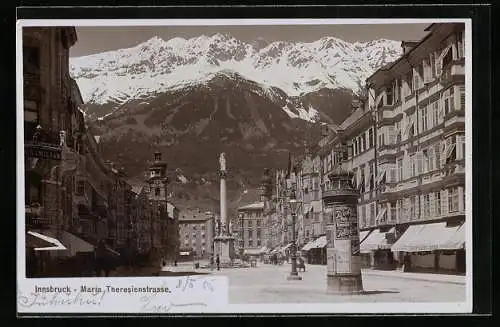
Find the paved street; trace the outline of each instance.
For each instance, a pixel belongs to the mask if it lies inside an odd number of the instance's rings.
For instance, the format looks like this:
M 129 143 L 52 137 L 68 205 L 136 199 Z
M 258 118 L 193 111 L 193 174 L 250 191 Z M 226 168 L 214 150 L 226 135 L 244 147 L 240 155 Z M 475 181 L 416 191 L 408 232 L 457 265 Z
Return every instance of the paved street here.
M 229 276 L 229 299 L 231 304 L 258 303 L 300 303 L 339 302 L 458 302 L 465 301 L 465 277 L 461 276 L 435 275 L 393 272 L 363 271 L 363 283 L 366 294 L 353 296 L 348 295 L 340 296 L 326 294 L 326 266 L 308 265 L 306 272 L 301 272 L 302 281 L 287 281 L 286 277 L 290 269 L 289 265 L 278 266 L 261 264 L 256 268 L 224 269 L 211 273 Z

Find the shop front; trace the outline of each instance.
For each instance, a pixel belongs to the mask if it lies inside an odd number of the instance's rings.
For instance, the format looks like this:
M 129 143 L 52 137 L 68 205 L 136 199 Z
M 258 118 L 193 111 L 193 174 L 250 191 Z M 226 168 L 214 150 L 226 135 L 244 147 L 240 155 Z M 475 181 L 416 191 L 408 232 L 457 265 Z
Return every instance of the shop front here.
M 363 238 L 360 244 L 360 250 L 363 255 L 364 253 L 364 260 L 363 265 L 366 269 L 369 267 L 373 269 L 386 270 L 391 270 L 396 268 L 396 262 L 391 251 L 391 247 L 395 239 L 395 228 L 393 227 L 388 230 L 378 229 L 372 230 L 367 236 L 363 235 Z
M 403 234 L 394 244 L 391 248 L 395 258 L 401 263 L 401 267 L 404 271 L 423 272 L 434 272 L 460 274 L 465 273 L 465 226 L 463 223 L 459 224 L 448 224 L 444 222 L 434 223 L 409 226 Z

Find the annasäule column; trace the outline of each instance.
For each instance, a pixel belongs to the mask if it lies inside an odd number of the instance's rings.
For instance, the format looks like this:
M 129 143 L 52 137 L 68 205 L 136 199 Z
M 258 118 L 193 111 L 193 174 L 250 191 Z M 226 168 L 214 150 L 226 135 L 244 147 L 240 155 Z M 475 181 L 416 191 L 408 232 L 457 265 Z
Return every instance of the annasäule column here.
M 221 153 L 219 160 L 220 166 L 219 174 L 220 178 L 220 227 L 217 235 L 214 239 L 215 256 L 219 259 L 221 266 L 231 266 L 234 255 L 234 238 L 231 234 L 231 232 L 228 228 L 227 223 L 227 202 L 226 185 L 227 171 L 225 154 Z
M 339 169 L 329 175 L 331 189 L 323 191 L 323 199 L 328 219 L 325 224 L 328 243 L 327 248 L 327 290 L 329 293 L 342 294 L 346 294 L 359 293 L 363 291 L 361 271 L 361 263 L 359 249 L 359 234 L 357 212 L 356 208 L 359 192 L 352 184 L 353 173 Z

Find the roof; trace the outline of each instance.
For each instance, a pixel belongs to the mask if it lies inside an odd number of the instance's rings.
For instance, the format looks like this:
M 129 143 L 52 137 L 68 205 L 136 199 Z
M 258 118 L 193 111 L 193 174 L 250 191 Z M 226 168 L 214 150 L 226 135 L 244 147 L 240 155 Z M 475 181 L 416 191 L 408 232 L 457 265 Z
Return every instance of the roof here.
M 350 126 L 364 115 L 366 111 L 365 111 L 363 106 L 362 106 L 358 108 L 341 123 L 340 127 L 343 131 L 344 130 Z
M 260 201 L 261 202 L 257 202 L 242 206 L 237 209 L 239 210 L 262 210 L 264 207 L 264 202 Z

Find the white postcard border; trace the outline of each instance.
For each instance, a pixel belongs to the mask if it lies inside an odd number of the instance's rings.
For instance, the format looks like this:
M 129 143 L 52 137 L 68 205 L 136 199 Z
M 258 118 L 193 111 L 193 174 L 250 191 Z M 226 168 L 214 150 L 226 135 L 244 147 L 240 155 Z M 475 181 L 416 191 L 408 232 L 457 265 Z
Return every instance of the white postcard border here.
M 22 27 L 35 26 L 193 26 L 211 25 L 216 26 L 282 25 L 353 24 L 428 23 L 443 23 L 460 22 L 465 23 L 465 55 L 466 95 L 466 123 L 465 127 L 466 151 L 466 181 L 465 185 L 466 219 L 466 301 L 453 303 L 395 303 L 391 302 L 377 303 L 314 303 L 286 304 L 269 303 L 261 304 L 228 304 L 226 308 L 207 309 L 199 312 L 238 313 L 382 313 L 468 313 L 472 311 L 472 266 L 473 262 L 472 241 L 473 237 L 472 224 L 472 149 L 472 37 L 472 25 L 470 19 L 123 19 L 95 20 L 91 19 L 73 20 L 62 19 L 58 20 L 21 19 L 17 21 L 16 32 L 16 51 L 17 59 L 16 64 L 17 108 L 16 112 L 17 126 L 16 154 L 17 164 L 17 278 L 18 290 L 27 284 L 28 280 L 25 276 L 25 254 L 24 183 L 24 147 L 23 114 L 22 46 Z M 50 279 L 55 283 L 59 280 L 69 280 L 62 278 Z M 139 278 L 122 278 L 132 282 Z M 138 311 L 120 310 L 124 313 L 133 313 Z M 110 280 L 113 278 L 98 278 L 104 280 Z M 195 313 L 187 309 L 186 313 Z M 110 312 L 117 312 L 110 307 Z M 28 279 L 32 281 L 45 279 Z M 85 280 L 91 280 L 96 278 L 89 278 Z M 69 279 L 74 281 L 78 279 Z

